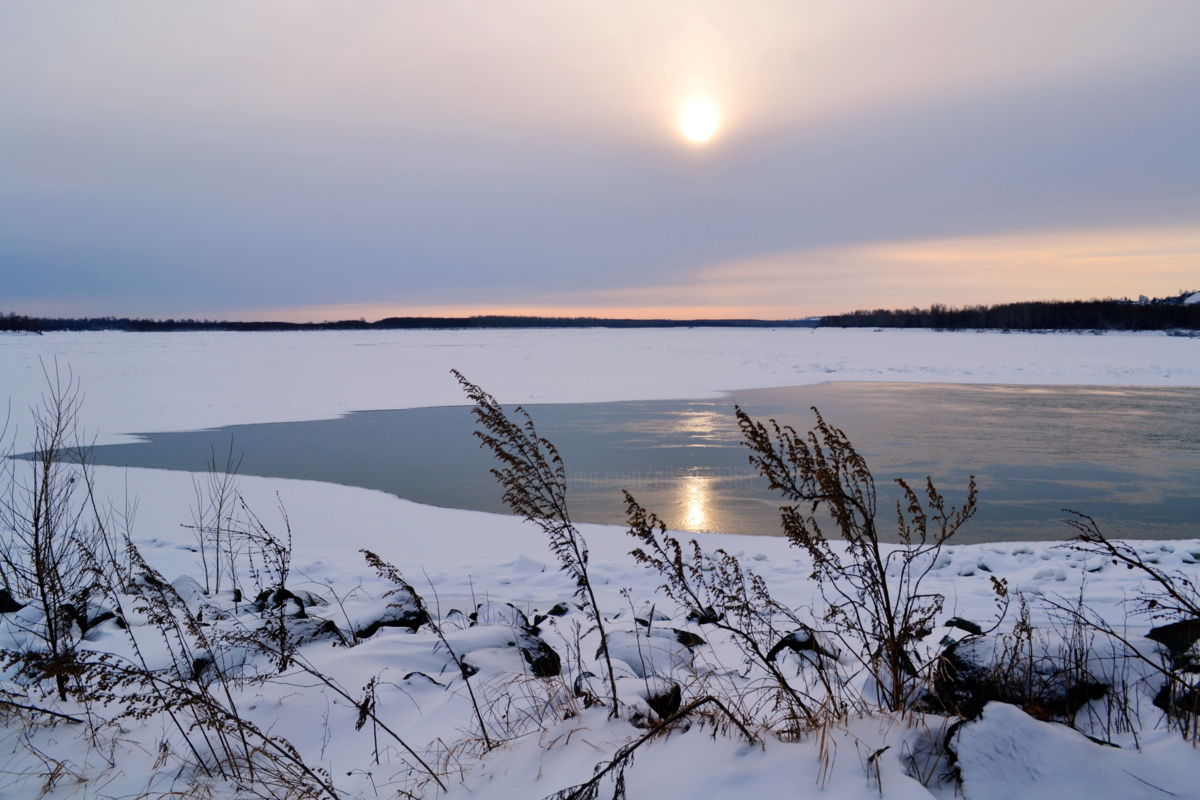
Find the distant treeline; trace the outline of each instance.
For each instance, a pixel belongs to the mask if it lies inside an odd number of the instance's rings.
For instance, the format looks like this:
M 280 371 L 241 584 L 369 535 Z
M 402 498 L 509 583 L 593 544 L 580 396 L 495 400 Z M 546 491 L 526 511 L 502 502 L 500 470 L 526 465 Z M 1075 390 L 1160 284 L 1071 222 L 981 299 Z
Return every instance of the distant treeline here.
M 616 319 L 584 317 L 489 316 L 457 317 L 392 317 L 373 322 L 358 320 L 306 323 L 267 321 L 239 322 L 186 319 L 168 319 L 158 320 L 108 317 L 92 318 L 40 318 L 9 313 L 0 317 L 0 331 L 16 332 L 85 331 L 120 331 L 143 332 L 180 331 L 247 331 L 362 330 L 532 328 L 671 328 L 694 327 L 817 327 L 817 318 L 790 320 L 723 319 L 672 320 L 664 319 Z
M 861 310 L 846 314 L 825 316 L 821 321 L 821 327 L 871 327 L 957 329 L 1045 330 L 1200 330 L 1200 304 L 1185 305 L 1182 300 L 1191 293 L 1184 293 L 1176 297 L 1142 301 L 1114 300 L 1023 302 L 963 307 L 935 305 L 925 309 L 891 310 Z

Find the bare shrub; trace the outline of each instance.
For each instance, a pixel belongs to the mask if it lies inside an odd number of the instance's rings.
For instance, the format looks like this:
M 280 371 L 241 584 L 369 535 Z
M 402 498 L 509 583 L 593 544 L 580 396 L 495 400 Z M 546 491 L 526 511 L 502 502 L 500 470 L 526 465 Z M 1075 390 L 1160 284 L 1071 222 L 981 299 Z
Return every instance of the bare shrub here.
M 111 727 L 162 716 L 176 732 L 173 745 L 164 741 L 162 758 L 173 757 L 180 759 L 180 774 L 194 773 L 192 780 L 231 781 L 254 796 L 340 797 L 326 771 L 308 764 L 288 740 L 263 729 L 247 718 L 235 700 L 241 684 L 233 660 L 226 658 L 228 640 L 195 615 L 174 587 L 148 563 L 127 535 L 121 558 L 111 548 L 94 556 L 97 560 L 106 558 L 115 568 L 116 581 L 105 587 L 106 602 L 124 618 L 132 613 L 146 620 L 145 626 L 122 626 L 129 645 L 129 655 L 83 650 L 74 664 L 78 678 L 75 699 L 89 707 L 105 709 L 111 714 L 101 724 Z M 168 666 L 151 659 L 141 631 L 158 639 L 152 650 L 165 654 Z M 123 604 L 131 591 L 134 599 L 128 608 Z
M 920 494 L 902 479 L 896 479 L 905 499 L 896 504 L 898 546 L 885 545 L 876 526 L 877 498 L 872 472 L 842 430 L 828 424 L 815 407 L 816 425 L 803 435 L 772 420 L 766 425 L 753 419 L 738 406 L 736 414 L 752 462 L 789 504 L 780 508 L 783 531 L 792 544 L 804 550 L 813 560 L 813 576 L 827 605 L 825 617 L 874 677 L 883 705 L 893 710 L 903 709 L 915 699 L 932 661 L 914 662 L 914 645 L 930 633 L 944 602 L 942 595 L 921 588 L 942 547 L 976 511 L 976 486 L 972 476 L 962 508 L 948 507 L 930 478 Z M 826 530 L 828 523 L 845 545 L 835 546 Z
M 1066 547 L 1075 551 L 1102 558 L 1112 565 L 1141 573 L 1150 582 L 1133 600 L 1134 612 L 1156 621 L 1200 627 L 1200 589 L 1192 578 L 1180 571 L 1169 571 L 1158 566 L 1125 541 L 1109 539 L 1092 517 L 1073 510 L 1066 510 L 1071 516 L 1064 521 L 1076 532 Z M 1165 653 L 1153 653 L 1135 643 L 1125 627 L 1119 627 L 1082 603 L 1073 605 L 1053 601 L 1051 605 L 1063 615 L 1117 643 L 1128 656 L 1146 665 L 1163 678 L 1163 686 L 1154 702 L 1166 712 L 1167 725 L 1176 729 L 1187 739 L 1200 744 L 1200 685 L 1188 676 L 1200 665 L 1193 663 L 1177 663 L 1168 646 Z
M 1103 558 L 1112 564 L 1140 572 L 1150 580 L 1151 588 L 1143 591 L 1136 599 L 1138 610 L 1154 620 L 1200 619 L 1200 589 L 1193 580 L 1181 572 L 1164 570 L 1148 560 L 1127 542 L 1109 539 L 1102 531 L 1094 519 L 1088 515 L 1068 509 L 1069 518 L 1063 521 L 1076 532 L 1067 546 L 1072 550 Z
M 238 512 L 239 508 L 237 484 L 237 475 L 241 460 L 234 458 L 232 439 L 223 464 L 218 464 L 215 450 L 211 452 L 207 469 L 201 478 L 193 477 L 194 502 L 192 506 L 193 523 L 187 527 L 194 532 L 204 578 L 205 593 L 221 593 L 225 579 L 238 600 L 237 540 L 233 533 L 242 525 Z
M 47 675 L 53 675 L 59 699 L 65 699 L 77 639 L 89 626 L 91 600 L 99 578 L 86 554 L 98 548 L 102 530 L 89 518 L 87 500 L 79 491 L 90 479 L 90 468 L 78 418 L 82 400 L 80 387 L 69 371 L 64 374 L 55 363 L 53 370 L 42 365 L 46 386 L 39 405 L 31 410 L 33 426 L 33 451 L 26 460 L 11 460 L 12 444 L 0 456 L 0 576 L 4 588 L 14 596 L 32 599 L 41 607 L 42 618 L 27 631 L 42 642 L 45 652 L 40 662 Z

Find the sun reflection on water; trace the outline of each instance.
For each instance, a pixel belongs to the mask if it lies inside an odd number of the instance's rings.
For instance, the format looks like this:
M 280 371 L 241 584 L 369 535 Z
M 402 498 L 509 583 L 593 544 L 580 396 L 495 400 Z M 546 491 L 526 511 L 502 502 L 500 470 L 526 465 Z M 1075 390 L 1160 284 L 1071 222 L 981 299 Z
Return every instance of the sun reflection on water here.
M 708 529 L 710 522 L 710 505 L 711 501 L 710 490 L 711 478 L 694 475 L 689 475 L 684 478 L 681 485 L 680 505 L 682 506 L 682 528 L 691 531 L 703 531 Z

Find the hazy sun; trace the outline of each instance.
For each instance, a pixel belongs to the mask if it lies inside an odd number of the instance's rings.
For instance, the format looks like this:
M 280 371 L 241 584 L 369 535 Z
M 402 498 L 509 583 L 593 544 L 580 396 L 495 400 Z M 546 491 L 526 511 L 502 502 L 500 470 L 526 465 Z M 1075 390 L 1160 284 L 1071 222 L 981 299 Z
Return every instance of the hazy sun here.
M 677 125 L 680 132 L 685 139 L 694 144 L 703 144 L 711 140 L 720 129 L 721 119 L 719 110 L 713 101 L 707 97 L 701 96 L 695 96 L 686 101 L 680 109 L 677 119 Z

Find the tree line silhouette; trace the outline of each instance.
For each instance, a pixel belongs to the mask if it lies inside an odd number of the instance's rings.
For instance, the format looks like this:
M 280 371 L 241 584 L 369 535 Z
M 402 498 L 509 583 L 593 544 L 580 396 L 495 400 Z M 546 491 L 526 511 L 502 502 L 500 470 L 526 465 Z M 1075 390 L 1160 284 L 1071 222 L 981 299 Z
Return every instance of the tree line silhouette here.
M 1191 291 L 1170 297 L 1136 301 L 1121 299 L 1022 302 L 958 307 L 936 304 L 927 308 L 858 310 L 845 314 L 786 320 L 732 319 L 625 319 L 590 317 L 555 317 L 488 315 L 465 317 L 390 317 L 372 322 L 363 319 L 318 322 L 236 321 L 185 319 L 151 319 L 120 317 L 50 318 L 9 313 L 0 315 L 0 332 L 98 331 L 102 330 L 140 332 L 194 331 L 411 330 L 491 329 L 504 328 L 637 328 L 734 327 L 777 328 L 848 327 L 1031 330 L 1200 330 L 1200 303 L 1184 303 Z
M 924 309 L 890 310 L 860 310 L 845 314 L 824 316 L 821 321 L 821 327 L 928 328 L 947 330 L 976 329 L 1025 330 L 1200 330 L 1200 304 L 1184 304 L 1183 300 L 1190 294 L 1186 292 L 1174 297 L 1143 301 L 1106 299 L 1102 300 L 1021 302 L 957 307 L 936 304 Z
M 163 332 L 170 331 L 244 331 L 360 330 L 542 328 L 663 328 L 710 327 L 816 327 L 818 319 L 769 320 L 747 319 L 705 319 L 683 320 L 661 319 L 622 319 L 587 317 L 550 317 L 490 315 L 466 317 L 391 317 L 372 322 L 364 320 L 349 320 L 301 323 L 274 321 L 223 321 L 188 319 L 145 319 L 118 317 L 60 318 L 43 318 L 10 313 L 0 316 L 0 332 L 95 331 Z

